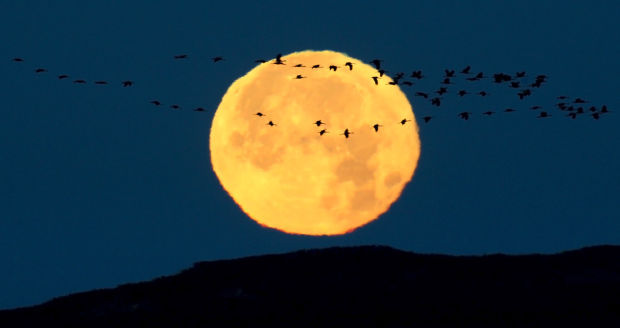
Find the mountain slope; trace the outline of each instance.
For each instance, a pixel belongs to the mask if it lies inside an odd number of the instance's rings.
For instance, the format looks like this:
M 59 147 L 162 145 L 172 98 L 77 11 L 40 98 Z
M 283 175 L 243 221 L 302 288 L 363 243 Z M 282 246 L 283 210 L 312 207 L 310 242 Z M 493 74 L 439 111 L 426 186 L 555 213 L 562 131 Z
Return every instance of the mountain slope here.
M 141 327 L 228 326 L 269 327 L 322 327 L 365 326 L 372 327 L 495 326 L 579 325 L 620 327 L 620 246 L 599 246 L 552 255 L 509 256 L 505 255 L 467 256 L 420 255 L 386 247 L 366 246 L 302 251 L 279 255 L 270 255 L 230 260 L 198 263 L 179 274 L 141 283 L 123 285 L 113 289 L 92 291 L 61 297 L 37 306 L 0 312 L 0 327 Z

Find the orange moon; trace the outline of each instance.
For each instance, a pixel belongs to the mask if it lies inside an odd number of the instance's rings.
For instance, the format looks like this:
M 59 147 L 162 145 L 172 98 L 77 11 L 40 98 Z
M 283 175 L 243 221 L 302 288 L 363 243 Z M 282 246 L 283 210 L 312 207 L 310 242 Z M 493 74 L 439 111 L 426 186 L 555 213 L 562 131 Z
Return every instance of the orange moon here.
M 337 235 L 347 233 L 378 218 L 397 200 L 405 186 L 412 179 L 420 154 L 420 143 L 417 124 L 409 101 L 398 85 L 387 84 L 393 80 L 385 75 L 375 83 L 371 77 L 379 75 L 375 68 L 342 53 L 331 51 L 303 51 L 281 56 L 283 64 L 277 64 L 272 60 L 259 65 L 237 80 L 229 87 L 214 115 L 210 132 L 210 152 L 213 169 L 223 187 L 246 214 L 261 225 L 294 234 L 315 235 Z M 346 128 L 351 133 L 347 139 L 343 134 Z M 352 70 L 344 64 L 348 61 L 354 65 Z M 336 71 L 328 69 L 331 64 L 338 67 Z M 325 125 L 318 126 L 314 123 L 320 120 Z M 380 125 L 377 132 L 372 126 L 376 124 Z M 412 120 L 401 125 L 403 119 Z M 293 67 L 299 63 L 305 67 Z M 326 134 L 318 133 L 325 128 Z

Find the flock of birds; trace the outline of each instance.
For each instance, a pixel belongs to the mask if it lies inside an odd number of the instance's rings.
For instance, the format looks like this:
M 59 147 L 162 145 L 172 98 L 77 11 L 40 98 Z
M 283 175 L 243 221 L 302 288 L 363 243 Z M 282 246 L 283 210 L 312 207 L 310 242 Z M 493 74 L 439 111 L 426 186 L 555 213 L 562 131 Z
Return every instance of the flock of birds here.
M 414 97 L 418 97 L 430 102 L 431 106 L 438 107 L 442 105 L 443 96 L 451 92 L 461 97 L 472 94 L 481 97 L 485 97 L 489 95 L 488 91 L 470 92 L 464 89 L 460 89 L 455 92 L 450 90 L 455 83 L 457 76 L 464 77 L 466 81 L 473 82 L 491 78 L 495 84 L 504 84 L 515 90 L 519 99 L 523 100 L 532 95 L 533 90 L 540 88 L 547 82 L 547 76 L 543 74 L 536 75 L 530 83 L 525 82 L 528 75 L 525 71 L 517 72 L 513 75 L 499 72 L 489 76 L 482 72 L 475 73 L 471 71 L 471 66 L 467 66 L 458 72 L 452 69 L 446 69 L 437 90 L 431 91 L 414 91 Z M 579 97 L 573 98 L 563 95 L 557 97 L 556 108 L 563 112 L 563 115 L 571 119 L 575 119 L 580 116 L 589 115 L 596 121 L 610 112 L 605 104 L 598 107 Z M 412 87 L 417 81 L 427 78 L 421 70 L 415 70 L 407 76 L 404 72 L 396 72 L 385 85 Z M 314 64 L 307 66 L 301 63 L 294 64 L 287 64 L 287 60 L 282 58 L 282 54 L 278 54 L 274 60 L 256 59 L 255 63 L 262 64 L 287 65 L 298 68 L 309 67 L 313 69 L 325 69 L 321 64 Z M 369 77 L 369 83 L 373 83 L 378 87 L 383 84 L 383 78 L 388 72 L 382 66 L 383 61 L 379 59 L 374 59 L 370 62 L 375 68 L 377 73 Z M 529 108 L 538 112 L 537 118 L 542 119 L 552 117 L 551 113 L 538 104 Z M 71 80 L 75 84 L 87 84 L 88 82 L 81 78 L 72 79 L 69 75 L 61 73 L 57 75 L 57 80 Z M 464 111 L 455 115 L 464 120 L 469 120 L 475 113 Z M 131 87 L 135 84 L 131 79 L 117 82 L 121 87 Z M 42 74 L 49 73 L 47 69 L 42 67 L 34 68 L 34 74 Z M 186 54 L 173 55 L 173 60 L 186 60 L 190 57 Z M 112 83 L 104 80 L 93 80 L 92 83 L 96 85 L 107 85 Z M 342 65 L 351 72 L 354 68 L 355 63 L 347 62 Z M 478 114 L 489 117 L 497 113 L 496 111 L 489 110 Z M 158 107 L 164 105 L 158 99 L 148 101 L 153 105 Z M 214 64 L 225 60 L 222 56 L 211 57 Z M 428 123 L 433 119 L 432 115 L 422 116 L 423 123 Z M 327 68 L 335 73 L 341 66 L 331 64 Z M 348 138 L 354 133 L 346 128 L 341 134 Z M 377 133 L 382 125 L 376 123 L 370 126 Z M 321 120 L 317 120 L 313 124 L 320 128 L 326 124 Z M 11 60 L 16 63 L 24 63 L 24 58 L 16 57 Z M 292 79 L 299 80 L 304 79 L 309 76 L 297 74 Z M 170 104 L 169 107 L 175 110 L 180 110 L 181 106 L 177 104 Z M 322 129 L 317 133 L 322 136 L 328 133 L 327 129 Z M 265 124 L 274 128 L 277 124 L 270 120 Z M 206 110 L 202 107 L 195 107 L 193 111 L 202 112 Z M 507 108 L 502 111 L 508 113 L 517 111 L 512 108 Z M 410 119 L 404 118 L 399 123 L 404 126 Z M 262 118 L 267 115 L 258 111 L 255 115 Z

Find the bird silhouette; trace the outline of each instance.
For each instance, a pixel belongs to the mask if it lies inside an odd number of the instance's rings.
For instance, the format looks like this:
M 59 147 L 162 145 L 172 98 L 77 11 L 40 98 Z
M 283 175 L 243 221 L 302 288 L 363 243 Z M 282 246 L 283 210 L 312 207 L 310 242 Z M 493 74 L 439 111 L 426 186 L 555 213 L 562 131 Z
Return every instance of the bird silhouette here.
M 295 65 L 293 66 L 295 67 L 306 67 L 302 64 L 297 64 Z
M 586 100 L 580 98 L 576 98 L 573 102 L 574 103 L 587 103 L 587 101 L 584 101 Z
M 411 75 L 412 78 L 421 79 L 424 77 L 422 71 L 420 70 L 415 70 L 417 71 L 413 71 Z
M 214 63 L 224 60 L 224 58 L 220 56 L 215 56 L 217 57 L 213 57 L 212 60 Z
M 317 127 L 319 127 L 322 125 L 325 125 L 325 123 L 320 120 L 318 120 L 315 122 L 313 123 L 317 125 Z
M 74 80 L 73 83 L 78 84 L 85 84 L 86 82 L 85 80 L 81 79 L 76 79 L 78 80 Z
M 436 93 L 440 95 L 440 96 L 448 92 L 446 87 L 439 87 L 441 88 L 437 90 Z
M 379 69 L 378 72 L 379 72 L 379 76 L 381 77 L 386 73 L 388 72 L 382 69 Z
M 459 92 L 458 90 L 458 95 L 462 97 L 467 94 L 469 93 L 465 90 L 460 90 Z
M 488 93 L 484 91 L 480 91 L 478 94 L 483 97 L 487 96 L 488 94 Z
M 297 79 L 302 79 L 307 77 L 300 75 L 298 75 L 294 78 Z
M 345 138 L 349 138 L 350 135 L 354 133 L 352 132 L 351 132 L 347 129 L 345 129 L 342 135 L 346 136 L 345 137 Z
M 373 59 L 371 62 L 376 68 L 378 71 L 381 67 L 381 64 L 382 60 L 378 59 Z
M 610 112 L 607 107 L 606 105 L 602 105 L 601 110 L 600 112 L 603 113 L 608 113 Z
M 201 107 L 198 107 L 193 110 L 199 112 L 204 112 L 205 110 L 205 109 Z
M 47 69 L 43 68 L 37 68 L 36 70 L 35 68 L 35 73 L 42 73 L 47 72 Z
M 441 101 L 440 98 L 436 97 L 432 99 L 431 100 L 431 104 L 438 107 L 441 105 Z
M 326 129 L 322 129 L 322 130 L 318 132 L 320 136 L 324 135 L 325 133 L 329 133 L 328 132 Z
M 521 78 L 525 77 L 526 73 L 527 72 L 523 71 L 521 72 L 517 72 L 515 75 L 516 78 Z
M 175 54 L 174 59 L 184 59 L 188 58 L 188 55 L 184 54 L 179 54 L 181 55 L 176 55 Z
M 258 59 L 254 61 L 256 62 L 254 63 L 265 63 L 268 61 L 264 59 Z
M 413 86 L 413 82 L 408 81 L 404 81 L 404 82 L 401 83 L 408 86 Z
M 593 113 L 590 115 L 594 118 L 592 119 L 598 120 L 600 117 L 600 113 Z
M 508 108 L 503 111 L 505 112 L 514 112 L 517 111 L 511 108 Z
M 174 104 L 169 107 L 171 108 L 177 110 L 181 108 L 179 105 Z
M 320 64 L 315 64 L 317 65 L 314 65 L 310 68 L 314 69 L 321 68 Z
M 446 85 L 452 84 L 450 78 L 444 78 L 444 80 L 440 83 Z
M 266 115 L 260 112 L 258 112 L 254 115 L 260 116 L 258 117 L 266 116 Z
M 277 54 L 273 64 L 280 65 L 284 65 L 284 61 L 281 59 L 282 55 L 283 54 Z
M 109 83 L 106 81 L 95 81 L 94 83 L 98 85 L 106 85 Z
M 405 118 L 401 120 L 400 123 L 401 125 L 405 125 L 406 123 L 412 121 L 410 120 L 409 120 Z
M 423 119 L 425 123 L 428 123 L 432 118 L 432 116 L 424 116 Z
M 58 76 L 59 81 L 60 80 L 64 79 L 69 78 L 69 76 L 65 74 L 62 74 Z
M 334 65 L 330 65 L 329 68 L 329 70 L 337 71 L 338 66 Z
M 551 115 L 544 111 L 543 111 L 536 117 L 539 118 L 544 118 L 551 117 Z
M 428 94 L 423 92 L 417 92 L 416 91 L 415 96 L 419 96 L 424 98 L 427 99 L 428 99 Z
M 150 101 L 150 103 L 156 106 L 160 106 L 161 104 L 161 102 L 157 100 L 154 100 Z
M 377 84 L 378 86 L 378 78 L 380 77 L 374 76 L 372 78 L 376 86 Z
M 494 114 L 496 112 L 492 111 L 488 111 L 481 114 L 484 114 L 482 115 L 490 116 Z
M 530 109 L 535 110 L 541 109 L 542 107 L 538 105 L 534 105 L 536 106 L 531 106 Z
M 590 112 L 596 112 L 597 110 L 595 106 L 591 106 L 589 109 Z
M 271 121 L 270 121 L 265 125 L 273 126 L 277 126 L 277 124 L 276 124 Z
M 446 69 L 444 70 L 445 74 L 446 79 L 447 78 L 454 77 L 455 75 L 455 70 L 450 70 Z
M 15 58 L 13 58 L 12 61 L 15 62 L 24 62 L 24 59 L 17 57 Z
M 377 132 L 378 132 L 379 127 L 383 127 L 381 126 L 383 125 L 375 124 L 372 126 L 376 133 Z
M 519 88 L 520 86 L 520 82 L 516 81 L 512 82 L 510 84 L 511 89 L 512 88 Z
M 470 112 L 462 112 L 457 115 L 464 120 L 468 120 L 471 114 Z
M 470 77 L 465 80 L 472 81 L 476 81 L 484 78 L 484 76 L 483 72 L 479 72 L 478 74 L 473 77 Z
M 133 85 L 135 83 L 132 81 L 126 80 L 128 81 L 123 81 L 122 84 L 123 87 L 129 87 Z
M 572 119 L 576 119 L 577 115 L 578 114 L 573 112 L 566 115 L 566 116 L 571 118 Z
M 462 74 L 469 74 L 471 67 L 472 66 L 467 65 L 469 66 L 467 66 L 462 70 L 461 71 Z
M 346 61 L 345 66 L 348 66 L 351 71 L 353 68 L 353 63 L 349 62 L 347 62 Z

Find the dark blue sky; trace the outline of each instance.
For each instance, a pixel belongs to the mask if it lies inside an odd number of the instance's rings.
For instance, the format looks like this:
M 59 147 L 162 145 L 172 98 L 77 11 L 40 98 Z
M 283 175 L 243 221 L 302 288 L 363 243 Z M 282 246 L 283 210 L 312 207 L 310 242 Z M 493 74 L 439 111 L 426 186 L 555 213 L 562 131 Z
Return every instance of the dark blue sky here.
M 620 129 L 620 106 L 617 83 L 620 71 L 619 1 L 417 1 L 404 4 L 350 2 L 346 4 L 285 2 L 119 1 L 5 1 L 0 4 L 0 87 L 3 91 L 0 126 L 0 309 L 38 303 L 59 295 L 172 274 L 198 261 L 339 245 L 382 244 L 417 252 L 461 254 L 553 252 L 590 245 L 620 243 Z M 253 60 L 305 49 L 333 49 L 365 61 L 380 57 L 390 72 L 424 70 L 427 80 L 406 91 L 418 118 L 431 112 L 436 119 L 420 128 L 422 152 L 416 175 L 389 212 L 376 221 L 346 236 L 324 238 L 295 236 L 260 227 L 242 213 L 219 184 L 211 168 L 208 151 L 208 135 L 212 115 L 228 85 L 253 67 Z M 445 104 L 437 110 L 411 92 L 436 90 L 445 68 L 460 69 L 470 64 L 473 71 L 539 74 L 549 75 L 548 82 L 525 101 L 519 101 L 514 90 L 485 81 L 459 84 L 452 89 L 487 90 L 491 95 L 486 98 L 446 96 Z M 612 112 L 598 121 L 585 116 L 572 121 L 552 107 L 559 95 L 585 98 L 595 105 L 607 104 Z M 62 72 L 91 82 L 98 79 L 113 81 L 112 86 L 78 85 L 55 79 Z M 185 107 L 180 111 L 154 107 L 147 102 L 153 98 Z M 554 115 L 548 119 L 536 119 L 531 105 L 541 105 Z M 487 118 L 479 114 L 487 110 L 500 111 L 511 106 L 519 111 Z M 456 113 L 467 110 L 475 113 L 470 122 L 457 119 Z M 189 60 L 173 61 L 173 54 L 189 53 Z M 135 80 L 134 88 L 119 87 L 124 79 Z M 187 110 L 198 105 L 208 109 L 204 114 Z M 35 67 L 46 67 L 50 72 L 35 76 Z M 209 58 L 220 55 L 227 59 L 214 65 Z M 10 62 L 15 56 L 25 58 L 25 63 Z

